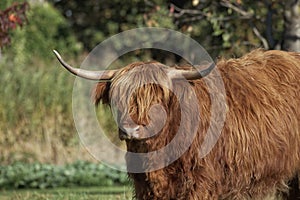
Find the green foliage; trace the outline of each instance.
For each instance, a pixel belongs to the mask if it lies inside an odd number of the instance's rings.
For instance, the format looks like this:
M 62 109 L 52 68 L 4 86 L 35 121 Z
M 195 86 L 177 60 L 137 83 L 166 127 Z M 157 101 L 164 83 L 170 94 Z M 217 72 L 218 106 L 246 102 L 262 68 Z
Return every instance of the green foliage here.
M 27 18 L 26 17 L 26 12 L 28 8 L 28 3 L 24 2 L 26 3 L 19 4 L 15 3 L 11 6 L 4 10 L 5 11 L 0 10 L 0 25 L 1 23 L 0 30 L 0 48 L 1 48 L 9 44 L 11 40 L 10 39 L 10 34 L 9 34 L 12 30 L 16 29 L 17 26 L 23 26 Z
M 71 109 L 70 100 L 72 91 L 73 79 L 69 74 L 63 73 L 56 63 L 48 63 L 50 67 L 41 62 L 35 62 L 35 66 L 26 66 L 15 64 L 3 59 L 0 65 L 0 84 L 4 86 L 0 88 L 0 93 L 2 96 L 0 100 L 0 144 L 14 142 L 19 137 L 25 140 L 26 135 L 30 135 L 39 138 L 35 133 L 36 131 L 43 130 L 43 125 L 49 126 L 45 124 L 51 117 L 56 118 L 57 125 L 60 123 L 69 128 L 72 123 L 71 116 Z M 16 128 L 13 135 L 6 131 L 4 131 L 12 128 Z M 63 127 L 61 127 L 61 134 L 71 131 L 63 131 Z M 21 129 L 19 133 L 16 129 Z
M 43 161 L 47 158 L 53 162 L 58 162 L 58 155 L 66 154 L 66 149 L 72 146 L 78 145 L 78 141 L 73 123 L 71 104 L 72 87 L 74 78 L 60 68 L 52 52 L 52 49 L 58 49 L 65 54 L 73 56 L 79 52 L 82 46 L 76 40 L 68 24 L 59 12 L 48 3 L 31 3 L 28 15 L 28 22 L 24 27 L 16 29 L 11 38 L 12 44 L 1 51 L 0 60 L 0 92 L 1 96 L 0 101 L 0 143 L 1 149 L 0 162 L 10 163 L 19 160 L 30 161 L 35 160 Z M 8 5 L 11 1 L 1 1 L 2 5 Z M 55 153 L 59 150 L 60 154 Z M 46 150 L 43 154 L 42 150 Z
M 126 173 L 111 169 L 107 167 L 102 164 L 88 163 L 88 162 L 79 161 L 74 163 L 63 166 L 58 166 L 47 164 L 42 164 L 36 163 L 34 164 L 18 163 L 8 166 L 0 166 L 0 189 L 17 188 L 41 188 L 39 189 L 48 188 L 64 187 L 77 186 L 103 186 L 124 185 L 128 185 L 128 181 Z
M 7 55 L 11 55 L 10 59 L 14 61 L 17 64 L 23 64 L 32 63 L 32 58 L 39 58 L 45 61 L 50 61 L 48 60 L 53 59 L 51 51 L 53 49 L 62 49 L 65 54 L 69 55 L 73 55 L 77 53 L 81 50 L 81 44 L 77 42 L 75 37 L 72 33 L 70 27 L 61 14 L 48 3 L 35 3 L 30 5 L 30 9 L 27 14 L 28 20 L 28 24 L 22 28 L 15 31 L 12 36 L 12 43 L 9 49 L 5 49 L 4 53 Z
M 206 49 L 215 55 L 225 54 L 233 54 L 240 56 L 254 48 L 263 47 L 267 49 L 273 49 L 281 43 L 284 29 L 283 25 L 284 19 L 283 15 L 284 7 L 280 1 L 255 1 L 243 0 L 233 1 L 229 0 L 216 2 L 211 0 L 201 1 L 187 1 L 179 3 L 179 1 L 174 1 L 174 11 L 172 16 L 179 29 L 184 32 L 187 32 L 199 42 L 209 40 L 209 42 Z M 217 53 L 213 52 L 212 50 L 217 51 Z
M 13 4 L 14 3 L 22 3 L 27 1 L 23 0 L 1 0 L 0 3 L 0 10 L 3 10 L 7 8 Z
M 97 2 L 92 0 L 82 1 L 78 0 L 70 1 L 65 1 L 47 0 L 62 11 L 71 24 L 76 33 L 77 37 L 83 42 L 86 49 L 91 50 L 94 46 L 108 37 L 131 28 L 142 27 L 163 27 L 178 30 L 191 36 L 204 46 L 213 57 L 221 55 L 230 55 L 234 54 L 239 56 L 249 51 L 254 48 L 263 47 L 269 49 L 277 48 L 276 45 L 280 46 L 284 29 L 284 19 L 283 15 L 284 7 L 280 1 L 274 1 L 270 2 L 266 1 L 220 1 L 218 2 L 210 0 L 200 1 L 182 1 L 172 0 L 168 2 L 160 0 L 148 0 L 122 1 L 118 0 Z
M 28 23 L 22 28 L 16 29 L 12 34 L 12 45 L 2 50 L 0 60 L 0 95 L 0 143 L 1 149 L 0 162 L 11 163 L 17 160 L 30 161 L 34 160 L 58 163 L 67 162 L 66 158 L 73 157 L 70 154 L 79 143 L 73 123 L 71 104 L 72 97 L 73 77 L 59 66 L 51 51 L 53 49 L 59 50 L 66 59 L 71 58 L 71 63 L 78 63 L 83 60 L 82 56 L 76 59 L 83 49 L 90 50 L 105 39 L 120 32 L 134 28 L 146 26 L 151 27 L 164 27 L 178 30 L 194 38 L 214 57 L 222 55 L 241 55 L 253 48 L 262 47 L 264 38 L 271 49 L 281 43 L 284 26 L 283 14 L 283 4 L 278 1 L 254 1 L 245 0 L 216 2 L 211 0 L 199 1 L 190 1 L 136 0 L 130 1 L 112 0 L 108 1 L 80 0 L 65 1 L 59 0 L 49 0 L 47 1 L 30 1 L 31 5 L 28 14 Z M 180 62 L 179 58 L 162 51 L 138 50 L 123 56 L 114 63 L 119 67 L 133 61 L 154 59 L 164 62 Z M 109 111 L 104 108 L 100 107 L 98 117 L 110 139 L 114 142 L 118 141 L 117 129 Z M 5 9 L 14 2 L 24 2 L 20 0 L 0 0 L 0 9 Z M 173 45 L 185 45 L 178 44 L 175 40 Z M 177 4 L 173 8 L 172 3 Z
M 145 13 L 145 25 L 147 25 L 149 27 L 160 27 L 172 29 L 176 29 L 176 27 L 174 23 L 173 24 L 173 20 L 170 16 L 170 14 L 167 6 L 168 6 L 165 2 L 161 2 L 157 1 L 157 5 L 156 6 L 148 7 L 148 11 L 149 12 Z
M 104 1 L 85 0 L 85 1 L 78 0 L 70 1 L 65 1 L 47 0 L 50 2 L 57 8 L 62 12 L 72 25 L 72 28 L 80 41 L 83 42 L 86 49 L 89 50 L 93 49 L 97 44 L 101 42 L 108 37 L 123 31 L 138 27 L 143 24 L 143 13 L 145 10 L 145 3 L 143 0 L 125 1 L 116 0 Z

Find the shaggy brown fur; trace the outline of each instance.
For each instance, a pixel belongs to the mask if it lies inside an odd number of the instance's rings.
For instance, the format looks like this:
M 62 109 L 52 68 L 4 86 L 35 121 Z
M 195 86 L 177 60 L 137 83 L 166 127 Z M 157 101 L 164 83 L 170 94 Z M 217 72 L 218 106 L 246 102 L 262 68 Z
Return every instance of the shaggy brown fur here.
M 152 172 L 136 174 L 128 174 L 134 182 L 136 199 L 183 199 L 187 200 L 204 199 L 260 199 L 287 191 L 289 181 L 296 177 L 300 169 L 300 54 L 280 51 L 268 51 L 256 50 L 239 59 L 221 60 L 216 64 L 225 84 L 227 106 L 226 121 L 219 140 L 210 153 L 205 158 L 200 158 L 199 151 L 204 137 L 209 125 L 211 105 L 210 98 L 205 82 L 201 80 L 190 81 L 191 86 L 195 89 L 198 100 L 201 121 L 198 128 L 197 135 L 189 149 L 177 160 L 165 168 Z M 148 152 L 156 150 L 168 144 L 177 132 L 180 121 L 180 116 L 189 117 L 189 113 L 180 113 L 179 103 L 173 93 L 155 84 L 151 84 L 138 88 L 131 97 L 125 95 L 130 88 L 138 86 L 141 80 L 148 78 L 169 84 L 182 94 L 181 98 L 189 98 L 190 91 L 182 90 L 180 80 L 174 81 L 169 80 L 166 73 L 166 66 L 156 62 L 146 63 L 139 62 L 124 67 L 114 78 L 111 83 L 99 82 L 93 94 L 96 104 L 102 99 L 106 104 L 118 97 L 115 102 L 121 107 L 126 107 L 126 103 L 129 97 L 130 105 L 128 111 L 136 124 L 147 125 L 149 121 L 147 113 L 152 105 L 158 103 L 164 107 L 168 116 L 164 127 L 158 135 L 145 140 L 126 140 L 128 150 L 134 152 Z M 185 124 L 186 135 L 193 129 L 192 124 Z M 150 157 L 148 163 L 141 163 L 146 166 L 152 162 Z M 128 73 L 136 68 L 135 73 Z M 127 157 L 127 161 L 129 164 L 131 158 Z M 210 81 L 209 75 L 206 81 Z

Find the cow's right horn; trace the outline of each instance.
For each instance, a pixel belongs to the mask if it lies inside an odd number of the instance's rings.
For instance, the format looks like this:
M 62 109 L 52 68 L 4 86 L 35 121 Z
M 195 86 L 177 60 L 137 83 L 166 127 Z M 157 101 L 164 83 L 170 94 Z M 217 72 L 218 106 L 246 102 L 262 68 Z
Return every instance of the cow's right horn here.
M 70 72 L 75 75 L 85 79 L 100 81 L 102 80 L 107 81 L 111 80 L 114 77 L 115 73 L 119 70 L 112 70 L 94 71 L 90 71 L 78 68 L 75 68 L 71 66 L 63 60 L 59 53 L 55 50 L 53 50 L 54 53 L 57 58 L 63 67 L 67 69 Z
M 169 77 L 170 75 L 171 79 L 179 79 L 183 77 L 188 80 L 193 80 L 200 79 L 206 76 L 211 73 L 211 71 L 215 68 L 215 64 L 214 63 L 210 63 L 208 67 L 205 69 L 201 71 L 195 70 L 197 69 L 189 70 L 184 70 L 172 69 L 169 73 Z

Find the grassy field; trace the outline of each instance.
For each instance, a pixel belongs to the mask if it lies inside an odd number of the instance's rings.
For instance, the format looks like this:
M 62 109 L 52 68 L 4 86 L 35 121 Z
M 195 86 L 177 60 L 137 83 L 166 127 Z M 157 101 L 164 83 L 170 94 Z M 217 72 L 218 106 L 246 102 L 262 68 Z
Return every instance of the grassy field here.
M 127 186 L 125 187 L 119 186 L 121 187 L 104 187 L 72 188 L 47 189 L 41 190 L 8 190 L 0 191 L 0 200 L 126 200 L 132 198 L 132 192 L 131 188 Z

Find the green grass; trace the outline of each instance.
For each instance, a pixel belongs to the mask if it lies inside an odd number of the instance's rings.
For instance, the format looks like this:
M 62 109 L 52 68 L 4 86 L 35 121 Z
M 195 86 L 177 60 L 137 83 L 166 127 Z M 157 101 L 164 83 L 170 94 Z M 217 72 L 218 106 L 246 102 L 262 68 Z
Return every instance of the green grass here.
M 132 198 L 132 189 L 127 186 L 119 186 L 117 187 L 96 187 L 64 188 L 53 189 L 33 190 L 21 190 L 23 189 L 15 190 L 6 190 L 0 191 L 0 200 L 126 200 Z

